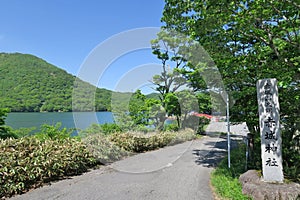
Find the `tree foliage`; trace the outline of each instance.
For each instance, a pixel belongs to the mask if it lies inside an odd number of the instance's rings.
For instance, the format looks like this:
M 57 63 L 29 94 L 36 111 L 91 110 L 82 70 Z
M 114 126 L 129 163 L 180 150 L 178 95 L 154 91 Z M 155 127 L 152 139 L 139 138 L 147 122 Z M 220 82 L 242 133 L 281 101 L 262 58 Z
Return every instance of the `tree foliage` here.
M 146 96 L 141 93 L 141 90 L 137 90 L 131 97 L 129 104 L 129 114 L 135 125 L 139 126 L 140 125 L 148 125 L 149 121 L 149 115 L 148 108 L 146 104 Z
M 0 139 L 5 139 L 11 137 L 15 138 L 15 135 L 11 133 L 9 127 L 5 126 L 5 118 L 7 117 L 7 113 L 10 111 L 7 109 L 0 109 Z
M 181 52 L 185 46 L 185 38 L 180 38 L 180 35 L 178 35 L 174 32 L 170 32 L 163 30 L 157 34 L 157 38 L 151 41 L 152 51 L 162 63 L 162 70 L 161 74 L 153 76 L 153 83 L 158 86 L 155 88 L 161 95 L 163 101 L 166 94 L 176 92 L 179 88 L 187 83 L 185 79 L 179 71 L 187 66 L 186 59 L 182 56 Z
M 288 168 L 300 161 L 299 154 L 299 138 L 297 135 L 297 126 L 300 120 L 300 111 L 299 107 L 300 91 L 299 89 L 300 85 L 300 21 L 299 17 L 300 13 L 300 5 L 298 1 L 283 0 L 275 1 L 258 0 L 254 1 L 249 0 L 237 1 L 233 0 L 229 1 L 222 0 L 218 1 L 214 0 L 195 1 L 187 0 L 165 0 L 165 5 L 162 20 L 167 28 L 175 30 L 184 34 L 199 42 L 212 57 L 222 75 L 227 89 L 231 94 L 235 102 L 231 110 L 231 120 L 246 121 L 250 131 L 258 136 L 258 112 L 256 94 L 256 84 L 257 80 L 265 78 L 277 78 L 279 85 L 279 98 L 281 110 L 280 115 L 285 128 L 283 132 L 284 163 Z M 292 158 L 287 154 L 294 155 Z
M 182 123 L 187 119 L 188 114 L 192 111 L 199 111 L 199 106 L 197 102 L 196 91 L 206 92 L 207 86 L 202 75 L 201 77 L 200 72 L 204 66 L 200 66 L 200 64 L 191 61 L 194 56 L 192 52 L 199 50 L 192 39 L 178 32 L 163 28 L 157 35 L 157 38 L 151 41 L 153 53 L 161 62 L 162 68 L 162 72 L 154 76 L 152 83 L 156 86 L 155 88 L 160 94 L 161 104 L 165 110 L 167 116 L 175 116 L 177 121 L 177 126 L 181 127 Z M 209 102 L 205 101 L 200 104 L 205 103 L 210 104 Z

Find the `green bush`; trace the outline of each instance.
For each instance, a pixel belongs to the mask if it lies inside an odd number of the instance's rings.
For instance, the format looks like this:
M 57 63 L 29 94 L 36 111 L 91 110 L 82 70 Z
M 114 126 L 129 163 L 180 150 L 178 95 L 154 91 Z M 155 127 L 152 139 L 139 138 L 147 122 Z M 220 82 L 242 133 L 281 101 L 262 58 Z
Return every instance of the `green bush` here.
M 169 145 L 171 145 L 186 141 L 191 140 L 196 138 L 196 136 L 192 130 L 190 129 L 186 129 L 188 130 L 184 130 L 177 132 L 170 132 L 150 133 L 146 134 L 134 132 L 120 133 L 112 134 L 109 138 L 114 144 L 129 152 L 143 152 L 152 150 L 160 148 Z
M 195 139 L 196 139 L 196 137 L 195 132 L 191 129 L 183 129 L 185 130 L 181 130 L 177 132 L 175 132 L 175 137 L 170 143 L 170 145 L 172 145 Z
M 86 144 L 87 148 L 87 149 L 93 156 L 97 161 L 97 163 L 106 164 L 120 159 L 129 155 L 131 155 L 130 154 L 114 144 L 108 140 L 108 138 L 101 134 L 91 134 L 86 137 L 82 139 L 82 142 Z
M 16 194 L 24 193 L 30 189 L 38 187 L 47 182 L 64 178 L 65 176 L 81 174 L 90 168 L 99 164 L 104 164 L 112 162 L 137 152 L 143 152 L 163 147 L 167 145 L 171 145 L 190 140 L 195 139 L 195 133 L 190 129 L 184 130 L 177 132 L 148 133 L 148 134 L 133 132 L 135 133 L 114 133 L 108 136 L 101 134 L 89 134 L 81 140 L 78 138 L 70 137 L 71 130 L 67 129 L 61 129 L 59 124 L 53 126 L 43 125 L 41 132 L 33 136 L 16 139 L 9 138 L 5 140 L 0 139 L 0 198 L 5 197 L 9 197 Z
M 13 138 L 17 138 L 17 135 L 11 130 L 13 129 L 5 125 L 5 120 L 7 116 L 7 114 L 9 111 L 9 109 L 4 109 L 0 108 L 0 139 Z
M 69 138 L 64 139 L 63 143 L 58 140 L 47 140 L 43 141 L 34 136 L 32 137 L 26 137 L 19 139 L 12 139 L 0 140 L 0 198 L 22 193 L 32 188 L 37 187 L 46 182 L 59 179 L 69 175 L 76 175 L 86 171 L 88 168 L 97 164 L 94 158 L 90 154 L 83 143 L 75 139 Z
M 53 125 L 44 124 L 41 126 L 41 130 L 40 132 L 35 134 L 35 136 L 39 139 L 43 141 L 48 140 L 64 140 L 71 137 L 71 136 L 75 129 L 61 128 L 62 124 L 63 123 L 57 123 L 57 124 L 53 126 Z
M 283 130 L 282 133 L 282 150 L 283 164 L 284 176 L 291 181 L 297 182 L 300 183 L 300 144 L 299 146 L 300 140 L 300 131 L 298 131 L 298 134 L 295 134 L 291 142 L 284 136 L 287 134 L 288 130 Z
M 119 125 L 115 124 L 107 123 L 103 124 L 93 124 L 84 130 L 83 130 L 79 132 L 79 136 L 82 138 L 87 137 L 89 135 L 94 134 L 98 134 L 100 133 L 104 135 L 109 135 L 113 133 L 119 132 L 123 131 L 122 130 Z
M 178 131 L 179 129 L 178 125 L 176 124 L 167 124 L 169 125 L 165 125 L 163 131 Z
M 198 133 L 196 134 L 203 134 L 205 131 L 206 124 L 207 126 L 210 122 L 210 119 L 208 119 L 204 117 L 200 117 L 199 121 L 199 125 L 196 132 Z
M 16 129 L 12 129 L 13 134 L 17 137 L 15 138 L 20 138 L 29 136 L 33 135 L 33 131 L 37 130 L 36 129 L 36 127 L 31 127 L 27 128 L 23 127 L 23 128 Z
M 112 124 L 110 123 L 106 123 L 101 125 L 100 126 L 102 133 L 104 133 L 106 135 L 113 133 L 120 132 L 123 130 L 116 124 L 112 123 Z

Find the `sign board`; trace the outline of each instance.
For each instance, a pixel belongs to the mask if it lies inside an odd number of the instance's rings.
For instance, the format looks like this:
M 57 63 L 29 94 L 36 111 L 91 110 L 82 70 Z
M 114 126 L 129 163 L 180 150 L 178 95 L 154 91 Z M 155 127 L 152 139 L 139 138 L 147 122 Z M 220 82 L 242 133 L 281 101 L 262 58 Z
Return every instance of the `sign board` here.
M 260 133 L 261 139 L 261 156 L 262 160 L 263 180 L 267 182 L 283 182 L 283 175 L 281 141 L 280 129 L 279 118 L 279 107 L 278 96 L 277 79 L 264 79 L 257 82 L 257 93 L 259 112 Z

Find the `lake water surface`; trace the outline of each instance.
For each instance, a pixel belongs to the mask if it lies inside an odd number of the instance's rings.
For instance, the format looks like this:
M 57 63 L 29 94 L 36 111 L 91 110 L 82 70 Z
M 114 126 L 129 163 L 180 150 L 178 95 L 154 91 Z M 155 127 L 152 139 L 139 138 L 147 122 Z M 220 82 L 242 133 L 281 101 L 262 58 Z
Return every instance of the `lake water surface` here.
M 35 127 L 39 128 L 43 124 L 47 124 L 54 125 L 58 122 L 62 122 L 62 127 L 70 128 L 74 128 L 85 129 L 89 126 L 94 123 L 100 124 L 109 123 L 114 123 L 114 119 L 111 112 L 59 112 L 61 113 L 55 112 L 50 112 L 46 113 L 9 113 L 6 119 L 6 125 L 7 125 L 15 129 L 26 127 Z

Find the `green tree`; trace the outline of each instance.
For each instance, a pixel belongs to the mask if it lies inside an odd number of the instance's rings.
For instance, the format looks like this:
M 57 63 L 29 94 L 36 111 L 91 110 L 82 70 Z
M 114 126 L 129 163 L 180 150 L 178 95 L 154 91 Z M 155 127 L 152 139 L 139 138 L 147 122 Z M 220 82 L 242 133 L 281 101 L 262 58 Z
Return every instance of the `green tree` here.
M 165 95 L 164 102 L 163 102 L 165 106 L 166 112 L 169 115 L 167 116 L 172 116 L 172 115 L 176 116 L 177 123 L 178 127 L 181 127 L 181 122 L 180 117 L 182 113 L 181 112 L 181 107 L 179 101 L 179 100 L 176 94 L 170 92 Z
M 181 49 L 185 47 L 185 42 L 184 38 L 180 38 L 180 35 L 176 35 L 176 33 L 165 31 L 167 30 L 163 30 L 157 34 L 157 38 L 151 41 L 152 51 L 162 63 L 162 70 L 161 74 L 153 76 L 153 82 L 156 86 L 156 90 L 161 94 L 161 101 L 163 102 L 166 94 L 176 92 L 179 88 L 187 83 L 185 79 L 180 72 L 182 68 L 186 67 L 186 60 L 180 53 Z
M 178 127 L 180 127 L 182 120 L 186 119 L 188 111 L 196 110 L 191 108 L 190 103 L 191 99 L 185 97 L 178 92 L 184 89 L 190 88 L 193 92 L 198 91 L 205 91 L 207 87 L 203 78 L 200 74 L 201 68 L 188 60 L 192 56 L 192 52 L 195 51 L 195 45 L 194 41 L 184 35 L 172 30 L 163 29 L 157 34 L 157 38 L 151 41 L 153 53 L 161 62 L 162 66 L 162 70 L 161 74 L 155 75 L 153 78 L 153 82 L 156 86 L 156 90 L 160 93 L 160 97 L 161 103 L 169 116 L 176 116 Z
M 162 130 L 163 128 L 164 122 L 166 118 L 166 111 L 162 105 L 161 101 L 157 99 L 153 98 L 147 98 L 146 101 L 146 105 L 148 109 L 149 115 L 149 125 L 153 125 L 157 128 L 155 129 Z
M 148 109 L 146 103 L 146 97 L 145 95 L 141 93 L 141 90 L 137 90 L 132 96 L 129 103 L 129 114 L 135 125 L 140 126 L 144 126 L 149 124 L 149 114 Z
M 0 139 L 4 139 L 12 137 L 13 138 L 17 137 L 12 133 L 10 128 L 5 125 L 5 120 L 7 116 L 7 114 L 9 111 L 9 109 L 0 109 Z
M 231 120 L 246 121 L 250 131 L 259 137 L 258 130 L 258 123 L 256 91 L 256 81 L 263 78 L 276 78 L 279 83 L 279 97 L 281 110 L 280 114 L 283 120 L 281 122 L 286 127 L 283 131 L 284 164 L 288 169 L 299 162 L 299 143 L 299 137 L 297 137 L 297 124 L 299 124 L 300 118 L 299 100 L 300 98 L 300 70 L 299 66 L 300 60 L 300 53 L 299 49 L 300 43 L 300 28 L 299 11 L 300 5 L 298 1 L 282 0 L 277 1 L 253 0 L 236 1 L 234 0 L 228 1 L 222 0 L 218 1 L 214 0 L 197 1 L 183 0 L 165 0 L 165 5 L 162 20 L 167 28 L 180 32 L 199 42 L 212 57 L 222 75 L 227 88 L 231 93 L 235 103 L 231 109 Z

